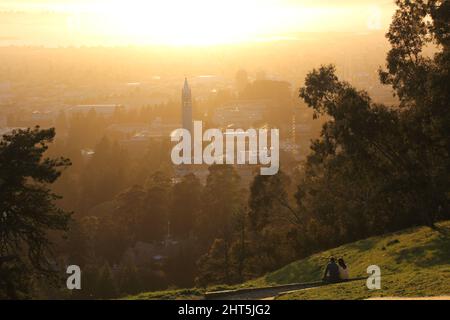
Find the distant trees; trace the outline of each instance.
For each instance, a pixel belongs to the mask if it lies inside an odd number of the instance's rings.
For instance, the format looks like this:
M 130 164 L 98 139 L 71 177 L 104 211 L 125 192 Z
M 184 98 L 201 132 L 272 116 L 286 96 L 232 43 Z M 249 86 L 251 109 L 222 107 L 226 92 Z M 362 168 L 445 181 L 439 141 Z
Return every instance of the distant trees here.
M 108 264 L 105 264 L 100 270 L 99 277 L 98 275 L 95 292 L 97 298 L 104 299 L 109 299 L 117 297 L 117 290 L 116 283 L 113 277 L 112 272 Z
M 251 185 L 249 195 L 241 190 L 236 193 L 224 193 L 221 188 L 227 184 L 224 180 L 231 176 L 234 169 L 228 166 L 218 166 L 211 170 L 205 190 L 207 194 L 212 189 L 219 192 L 220 198 L 213 201 L 206 196 L 202 199 L 207 207 L 217 203 L 218 207 L 214 209 L 209 207 L 203 211 L 209 213 L 209 226 L 216 232 L 205 242 L 210 244 L 205 254 L 201 256 L 197 263 L 198 269 L 197 285 L 204 286 L 211 284 L 229 284 L 240 282 L 281 266 L 293 260 L 295 256 L 295 242 L 292 238 L 291 233 L 298 226 L 299 220 L 298 214 L 291 205 L 292 202 L 288 195 L 289 179 L 283 172 L 273 176 L 264 176 L 256 175 Z M 205 235 L 204 230 L 197 230 L 199 235 Z M 213 181 L 221 183 L 216 186 Z M 231 173 L 222 176 L 227 171 Z M 235 190 L 240 190 L 236 184 Z
M 116 142 L 112 142 L 104 136 L 94 148 L 95 152 L 91 159 L 84 169 L 80 179 L 80 187 L 81 191 L 79 209 L 85 211 L 101 203 L 109 200 L 116 196 L 125 187 L 126 175 L 125 171 L 127 164 L 127 157 L 121 148 Z
M 197 283 L 202 284 L 211 282 L 218 283 L 229 283 L 233 282 L 233 272 L 234 267 L 230 254 L 236 231 L 234 227 L 234 221 L 241 211 L 244 204 L 240 184 L 240 178 L 236 171 L 232 166 L 226 165 L 214 165 L 209 167 L 209 173 L 202 197 L 202 209 L 198 221 L 198 226 L 196 232 L 199 238 L 201 248 L 209 250 L 201 258 L 198 263 L 200 271 Z
M 4 135 L 0 142 L 0 276 L 0 297 L 7 298 L 17 298 L 29 296 L 32 286 L 32 280 L 42 276 L 52 278 L 57 267 L 56 262 L 50 254 L 51 243 L 48 237 L 48 231 L 66 231 L 70 218 L 70 214 L 58 208 L 54 203 L 59 197 L 50 190 L 49 186 L 58 179 L 62 170 L 70 165 L 70 160 L 63 158 L 57 158 L 53 159 L 44 157 L 49 142 L 53 140 L 56 132 L 52 129 L 41 129 L 37 127 L 33 129 L 17 130 L 9 135 Z
M 186 239 L 193 233 L 201 209 L 203 188 L 199 179 L 192 173 L 183 177 L 181 181 L 174 185 L 172 193 L 173 194 L 169 221 L 170 219 L 171 232 L 175 238 Z
M 197 233 L 204 244 L 209 245 L 216 238 L 228 239 L 231 233 L 230 226 L 231 219 L 238 209 L 242 202 L 242 198 L 240 190 L 240 178 L 236 171 L 232 166 L 226 165 L 213 165 L 208 168 L 209 172 L 202 196 L 202 206 L 201 213 L 198 220 L 198 228 Z
M 147 241 L 163 240 L 168 233 L 169 214 L 172 192 L 170 178 L 161 172 L 154 173 L 146 184 L 146 194 L 144 198 L 143 207 L 144 210 L 140 226 L 140 237 L 143 241 Z
M 144 188 L 138 185 L 135 185 L 116 196 L 116 205 L 114 210 L 110 219 L 114 219 L 115 222 L 121 225 L 126 236 L 129 240 L 129 245 L 141 239 L 140 234 L 139 227 L 142 223 L 142 217 L 144 214 L 144 206 L 143 202 L 146 195 Z
M 213 241 L 206 254 L 203 255 L 197 262 L 199 269 L 199 276 L 196 283 L 201 286 L 205 286 L 212 284 L 228 284 L 232 283 L 232 269 L 229 251 L 230 247 L 226 240 L 218 238 Z

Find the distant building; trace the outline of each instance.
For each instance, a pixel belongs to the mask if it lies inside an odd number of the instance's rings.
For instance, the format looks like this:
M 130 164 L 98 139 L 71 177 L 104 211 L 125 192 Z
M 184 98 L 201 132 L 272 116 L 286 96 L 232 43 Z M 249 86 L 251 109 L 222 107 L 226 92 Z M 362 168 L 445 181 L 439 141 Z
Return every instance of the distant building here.
M 247 128 L 251 127 L 256 123 L 263 121 L 265 113 L 267 109 L 267 101 L 263 100 L 237 100 L 231 102 L 216 109 L 213 114 L 213 119 L 214 124 L 220 127 L 228 127 L 232 126 L 238 128 Z
M 150 141 L 170 141 L 170 135 L 175 129 L 179 128 L 179 124 L 169 123 L 163 122 L 161 118 L 156 118 L 149 124 L 112 125 L 115 126 L 108 128 L 113 131 L 131 135 L 119 141 L 120 145 L 126 150 L 128 154 L 135 155 L 139 155 L 148 150 Z
M 81 151 L 81 155 L 84 162 L 91 160 L 95 153 L 95 151 L 91 149 L 82 149 Z
M 54 121 L 56 117 L 56 113 L 52 111 L 33 111 L 31 115 L 31 122 L 36 123 L 42 126 L 50 126 L 54 124 Z
M 187 78 L 185 78 L 184 87 L 183 85 L 182 94 L 182 127 L 187 130 L 192 131 L 192 97 L 191 90 L 187 81 Z
M 119 108 L 123 108 L 123 106 L 119 104 L 94 104 L 90 105 L 79 105 L 69 108 L 68 111 L 70 114 L 74 114 L 79 113 L 86 114 L 92 110 L 94 110 L 97 114 L 107 116 L 112 116 L 118 107 Z
M 135 134 L 140 132 L 149 130 L 150 125 L 147 123 L 122 123 L 116 124 L 118 123 L 114 124 L 111 124 L 111 125 L 107 127 L 107 131 L 111 132 L 118 133 L 125 135 Z
M 157 117 L 152 121 L 150 125 L 148 134 L 150 137 L 166 139 L 170 139 L 170 134 L 180 126 L 176 125 L 178 124 L 172 123 L 163 122 L 161 118 Z

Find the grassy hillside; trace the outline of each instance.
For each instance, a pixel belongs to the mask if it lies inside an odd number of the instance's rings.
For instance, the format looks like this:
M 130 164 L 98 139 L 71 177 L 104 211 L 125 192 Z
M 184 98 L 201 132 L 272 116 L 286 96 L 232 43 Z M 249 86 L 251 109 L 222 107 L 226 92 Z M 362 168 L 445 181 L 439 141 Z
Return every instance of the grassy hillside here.
M 368 290 L 365 285 L 365 281 L 361 281 L 331 285 L 323 287 L 286 294 L 278 297 L 282 299 L 360 299 L 372 297 L 391 296 L 423 296 L 450 295 L 450 221 L 437 224 L 437 230 L 426 227 L 414 228 L 391 234 L 367 239 L 316 254 L 304 259 L 297 261 L 263 277 L 243 284 L 238 287 L 253 287 L 300 282 L 316 281 L 321 279 L 323 268 L 330 256 L 343 257 L 348 264 L 351 277 L 367 276 L 366 270 L 369 265 L 378 265 L 381 269 L 382 275 L 381 290 Z M 143 299 L 199 298 L 203 292 L 195 290 L 180 290 L 150 293 L 145 293 L 128 298 Z

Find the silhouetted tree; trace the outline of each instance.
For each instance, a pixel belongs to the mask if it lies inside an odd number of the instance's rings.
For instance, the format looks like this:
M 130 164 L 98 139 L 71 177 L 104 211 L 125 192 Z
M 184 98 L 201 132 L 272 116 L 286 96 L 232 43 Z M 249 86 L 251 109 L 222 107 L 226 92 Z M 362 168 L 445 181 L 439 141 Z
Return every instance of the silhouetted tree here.
M 21 130 L 15 130 L 12 134 L 4 135 L 0 142 L 0 274 L 0 296 L 11 298 L 18 298 L 22 294 L 28 294 L 31 288 L 28 280 L 32 277 L 43 276 L 54 278 L 55 260 L 51 258 L 50 252 L 51 244 L 47 235 L 49 231 L 66 231 L 70 218 L 70 214 L 58 208 L 54 203 L 59 197 L 50 190 L 49 186 L 59 178 L 62 169 L 70 165 L 70 160 L 63 158 L 53 159 L 45 158 L 44 154 L 55 135 L 54 129 L 41 129 L 37 127 L 33 129 Z

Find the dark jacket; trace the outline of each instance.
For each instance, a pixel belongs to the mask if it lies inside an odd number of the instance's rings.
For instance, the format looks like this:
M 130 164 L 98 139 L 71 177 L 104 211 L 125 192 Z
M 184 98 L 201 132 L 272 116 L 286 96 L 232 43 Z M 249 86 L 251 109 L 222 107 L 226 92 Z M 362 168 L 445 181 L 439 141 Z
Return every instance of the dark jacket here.
M 325 280 L 334 282 L 334 281 L 338 282 L 340 278 L 339 275 L 339 269 L 338 265 L 334 262 L 329 262 L 325 269 L 324 278 Z

